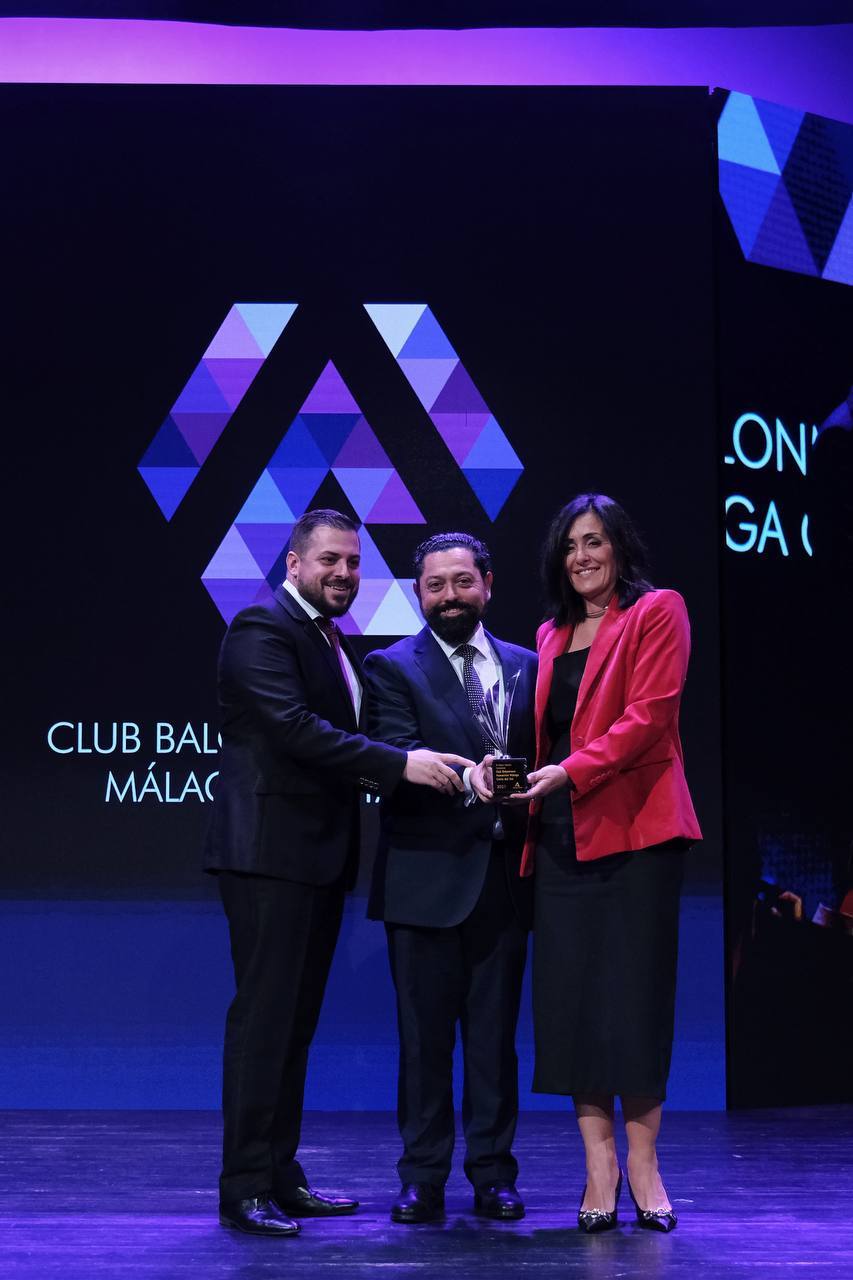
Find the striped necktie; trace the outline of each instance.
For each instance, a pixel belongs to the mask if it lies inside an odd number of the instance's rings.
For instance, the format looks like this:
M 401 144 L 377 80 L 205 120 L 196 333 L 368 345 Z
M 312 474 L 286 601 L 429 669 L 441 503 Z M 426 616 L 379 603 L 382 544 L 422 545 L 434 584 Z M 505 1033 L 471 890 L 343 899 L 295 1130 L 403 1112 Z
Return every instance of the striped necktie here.
M 474 665 L 474 659 L 478 651 L 472 644 L 462 644 L 455 649 L 454 656 L 461 656 L 463 660 L 463 682 L 473 716 L 482 735 L 485 751 L 494 754 L 497 749 L 496 744 L 486 735 L 477 719 L 477 714 L 481 708 L 484 696 L 482 684 Z

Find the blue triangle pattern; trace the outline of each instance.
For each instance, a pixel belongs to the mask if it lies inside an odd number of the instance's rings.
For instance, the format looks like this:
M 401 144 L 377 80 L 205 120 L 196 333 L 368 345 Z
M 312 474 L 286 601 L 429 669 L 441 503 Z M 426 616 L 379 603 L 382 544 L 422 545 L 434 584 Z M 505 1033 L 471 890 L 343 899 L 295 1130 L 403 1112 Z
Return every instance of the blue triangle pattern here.
M 720 193 L 744 255 L 749 258 L 754 242 L 780 181 L 779 175 L 765 172 L 721 160 L 719 166 L 719 185 Z
M 295 517 L 290 507 L 269 471 L 265 470 L 259 478 L 237 517 L 237 523 L 266 524 L 294 522 Z
M 755 105 L 780 170 L 783 170 L 798 133 L 801 124 L 805 115 L 805 111 L 758 99 L 754 99 Z
M 833 247 L 822 272 L 823 278 L 853 286 L 853 196 L 851 200 L 844 218 L 836 236 Z
M 173 412 L 190 413 L 231 413 L 231 409 L 208 369 L 202 361 L 196 368 L 172 408 Z
M 727 161 L 778 175 L 780 170 L 752 98 L 742 93 L 731 92 L 721 115 L 718 126 L 718 148 L 720 161 Z
M 163 423 L 142 458 L 140 467 L 198 467 L 197 460 L 170 415 Z
M 166 519 L 169 521 L 198 473 L 198 465 L 191 467 L 167 467 L 163 466 L 149 467 L 140 466 L 138 470 Z
M 328 464 L 332 464 L 351 433 L 360 416 L 359 414 L 338 414 L 306 413 L 302 419 Z
M 839 121 L 824 119 L 824 129 L 827 140 L 832 149 L 838 173 L 842 176 L 849 190 L 853 191 L 853 128 L 850 124 Z
M 463 470 L 485 468 L 511 469 L 522 470 L 522 465 L 505 434 L 493 416 L 490 416 L 463 463 Z
M 495 520 L 522 472 L 521 466 L 516 471 L 508 468 L 495 469 L 489 468 L 481 469 L 464 467 L 463 471 L 474 492 L 490 519 Z
M 328 469 L 328 463 L 317 443 L 313 437 L 305 420 L 301 415 L 297 415 L 276 450 L 269 464 L 270 468 L 293 468 L 304 467 Z
M 310 503 L 329 471 L 328 467 L 278 467 L 271 464 L 267 470 L 293 513 L 297 518 L 309 509 Z
M 423 314 L 399 354 L 399 358 L 432 358 L 449 359 L 456 358 L 456 353 L 427 305 Z
M 765 219 L 748 256 L 751 261 L 809 275 L 818 274 L 813 256 L 784 183 L 780 183 L 768 210 Z
M 818 435 L 829 429 L 840 428 L 849 431 L 853 430 L 853 387 L 846 401 L 841 402 L 821 425 Z

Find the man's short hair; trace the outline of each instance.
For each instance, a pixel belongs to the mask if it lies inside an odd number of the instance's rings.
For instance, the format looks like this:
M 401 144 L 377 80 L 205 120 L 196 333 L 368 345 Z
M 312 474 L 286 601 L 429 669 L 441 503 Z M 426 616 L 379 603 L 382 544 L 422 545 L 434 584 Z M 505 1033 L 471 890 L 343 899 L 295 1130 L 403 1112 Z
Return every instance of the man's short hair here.
M 358 532 L 358 526 L 350 517 L 333 509 L 314 509 L 303 514 L 294 525 L 289 539 L 289 549 L 302 557 L 314 531 L 317 527 L 328 527 L 344 531 Z
M 422 575 L 424 562 L 427 555 L 459 547 L 467 549 L 471 552 L 475 564 L 483 577 L 492 571 L 490 553 L 486 544 L 472 535 L 462 532 L 448 532 L 436 534 L 425 540 L 416 548 L 413 559 L 414 577 L 419 581 Z

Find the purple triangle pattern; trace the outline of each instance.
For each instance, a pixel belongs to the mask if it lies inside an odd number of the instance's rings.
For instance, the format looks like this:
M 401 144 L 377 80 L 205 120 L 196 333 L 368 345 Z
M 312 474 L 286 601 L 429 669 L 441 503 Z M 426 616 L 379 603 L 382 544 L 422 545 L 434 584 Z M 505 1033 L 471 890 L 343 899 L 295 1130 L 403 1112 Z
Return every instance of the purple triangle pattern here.
M 360 410 L 351 393 L 333 363 L 329 360 L 302 407 L 302 414 L 359 414 Z
M 229 623 L 239 611 L 268 598 L 284 574 L 285 552 L 295 520 L 307 511 L 331 471 L 361 522 L 359 531 L 362 547 L 361 589 L 349 614 L 339 621 L 342 628 L 349 635 L 380 634 L 383 628 L 396 627 L 395 635 L 414 634 L 422 625 L 403 594 L 410 584 L 396 580 L 365 524 L 368 520 L 378 524 L 423 524 L 425 519 L 337 370 L 329 361 L 280 441 L 201 578 L 220 614 Z M 168 448 L 150 456 L 153 461 L 162 455 L 171 462 L 180 452 L 171 436 Z
M 210 580 L 202 578 L 203 583 L 226 624 L 230 624 L 236 614 L 256 603 L 260 594 L 257 582 L 249 579 L 220 579 Z
M 375 502 L 365 520 L 375 524 L 403 524 L 426 523 L 425 519 L 405 486 L 398 473 L 393 472 Z
M 173 412 L 173 419 L 180 433 L 196 460 L 200 469 L 230 419 L 230 413 L 187 413 Z
M 287 524 L 237 524 L 236 527 L 262 573 L 266 576 L 280 557 L 292 530 L 292 523 Z
M 489 518 L 494 521 L 502 509 L 524 468 L 513 448 L 428 306 L 408 304 L 364 305 L 367 312 L 395 359 L 400 369 Z M 379 510 L 394 511 L 399 506 L 401 516 L 405 506 L 391 490 L 386 500 L 384 492 L 368 519 L 380 523 Z M 475 465 L 467 465 L 472 456 Z
M 853 199 L 853 126 L 770 102 L 732 94 L 750 109 L 742 115 L 745 121 L 759 119 L 782 176 L 768 173 L 756 151 L 756 165 L 750 164 L 750 147 L 736 148 L 738 163 L 732 163 L 732 146 L 738 142 L 731 134 L 731 120 L 719 163 L 719 193 L 745 258 L 756 264 L 853 285 L 853 265 L 848 245 L 851 235 L 850 203 Z
M 335 459 L 334 466 L 341 468 L 390 468 L 392 464 L 387 454 L 364 417 L 360 416 L 354 426 L 351 433 L 342 445 Z
M 170 520 L 266 360 L 266 354 L 282 334 L 295 309 L 295 304 L 265 303 L 249 304 L 235 303 L 229 310 L 188 379 L 140 465 L 140 473 L 165 518 Z M 157 454 L 177 450 L 171 435 L 176 427 L 198 465 L 184 465 L 178 484 L 176 460 L 154 461 Z M 255 327 L 263 333 L 264 350 L 259 344 L 241 312 L 240 307 L 246 308 Z
M 433 420 L 442 438 L 458 465 L 462 466 L 490 417 L 488 413 L 463 413 L 452 414 L 434 414 Z

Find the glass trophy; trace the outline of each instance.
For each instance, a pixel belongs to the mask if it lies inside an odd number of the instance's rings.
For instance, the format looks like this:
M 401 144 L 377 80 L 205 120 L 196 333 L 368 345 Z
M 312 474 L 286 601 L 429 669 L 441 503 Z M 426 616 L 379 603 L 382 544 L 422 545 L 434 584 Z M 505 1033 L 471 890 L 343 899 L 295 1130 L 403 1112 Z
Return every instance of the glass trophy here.
M 514 696 L 520 674 L 516 671 L 506 684 L 502 707 L 500 696 L 500 685 L 498 681 L 485 692 L 479 709 L 475 715 L 486 739 L 495 745 L 495 756 L 493 764 L 493 793 L 496 801 L 504 800 L 514 794 L 522 793 L 528 790 L 526 758 L 511 756 L 508 752 L 509 728 Z

